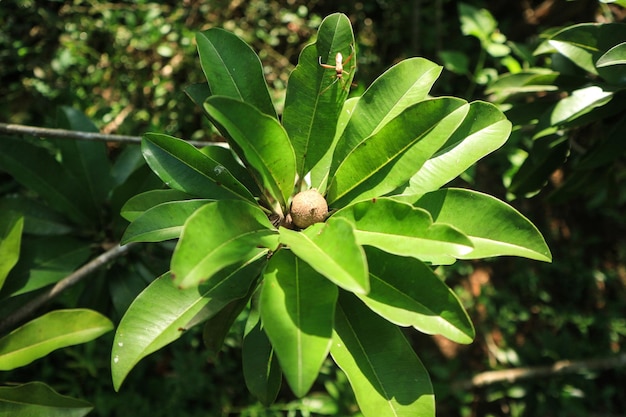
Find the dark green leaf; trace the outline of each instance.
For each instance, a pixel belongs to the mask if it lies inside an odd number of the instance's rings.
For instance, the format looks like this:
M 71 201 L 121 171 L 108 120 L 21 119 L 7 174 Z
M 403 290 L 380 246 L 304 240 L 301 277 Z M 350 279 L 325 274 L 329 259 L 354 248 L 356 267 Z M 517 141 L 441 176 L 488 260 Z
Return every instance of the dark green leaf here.
M 196 38 L 201 65 L 206 77 L 212 94 L 230 97 L 239 101 L 247 103 L 255 107 L 262 113 L 276 118 L 276 113 L 270 97 L 261 63 L 256 53 L 244 42 L 234 34 L 219 28 L 213 28 L 206 31 L 197 33 Z
M 293 146 L 296 157 L 298 176 L 300 180 L 316 165 L 332 145 L 338 117 L 348 93 L 356 68 L 356 58 L 354 37 L 349 19 L 344 14 L 336 13 L 325 18 L 320 25 L 316 42 L 305 47 L 302 51 L 296 67 L 290 75 L 287 90 L 283 115 L 283 123 Z M 346 61 L 342 78 L 338 80 L 336 71 L 322 67 L 320 63 L 334 66 L 337 53 L 343 54 L 342 63 Z
M 400 330 L 395 326 L 371 311 L 352 295 L 342 293 L 337 309 L 331 354 L 335 362 L 346 374 L 356 396 L 357 402 L 364 417 L 391 417 L 406 416 L 435 417 L 435 404 L 433 390 L 427 371 Z
M 37 235 L 61 235 L 68 234 L 72 229 L 65 218 L 59 213 L 53 209 L 31 198 L 18 195 L 12 195 L 0 200 L 0 212 L 5 213 L 11 211 L 20 213 L 24 218 L 24 223 L 23 230 L 24 234 Z
M 282 215 L 286 207 L 286 203 L 293 192 L 296 174 L 296 165 L 294 151 L 286 132 L 277 120 L 260 112 L 249 104 L 225 97 L 212 96 L 204 103 L 204 107 L 213 123 L 218 126 L 224 135 L 228 137 L 232 149 L 237 150 L 239 155 L 254 176 L 265 192 L 270 194 L 265 196 L 276 213 Z M 274 202 L 278 202 L 278 208 Z
M 234 300 L 244 297 L 260 272 L 265 262 L 262 254 L 247 262 L 232 266 L 223 270 L 205 285 L 187 289 L 180 289 L 173 282 L 169 272 L 155 280 L 135 299 L 122 319 L 117 329 L 111 355 L 111 366 L 114 388 L 118 390 L 126 376 L 141 359 L 178 339 L 187 329 L 212 317 Z
M 321 366 L 329 352 L 332 333 L 335 307 L 338 292 L 337 287 L 288 250 L 280 250 L 270 259 L 263 275 L 264 280 L 260 300 L 260 309 L 263 327 L 275 350 L 280 364 L 289 386 L 297 397 L 304 397 L 315 381 Z
M 158 190 L 150 190 L 134 196 L 125 203 L 121 210 L 122 217 L 131 222 L 135 220 L 148 210 L 160 204 L 170 202 L 193 199 L 193 196 L 184 192 L 172 189 L 160 189 Z
M 266 334 L 262 329 L 260 320 L 257 312 L 253 310 L 250 315 L 246 326 L 246 330 L 242 346 L 242 361 L 245 384 L 249 390 L 263 405 L 268 406 L 273 403 L 279 392 L 282 380 L 282 375 L 280 367 L 273 348 Z
M 252 194 L 223 166 L 202 153 L 191 145 L 179 139 L 167 135 L 154 133 L 146 133 L 142 142 L 142 151 L 147 162 L 155 173 L 170 187 L 202 198 L 219 199 L 240 199 L 254 201 Z
M 4 386 L 0 387 L 0 415 L 8 417 L 81 417 L 86 415 L 93 409 L 92 405 L 85 401 L 61 395 L 48 386 L 40 382 L 32 382 L 15 386 Z
M 208 204 L 195 211 L 188 219 L 184 226 L 183 232 L 172 257 L 171 270 L 176 285 L 185 288 L 193 287 L 204 281 L 208 280 L 216 273 L 225 267 L 254 258 L 260 254 L 266 254 L 270 250 L 276 250 L 278 243 L 278 232 L 273 227 L 262 210 L 256 206 L 239 200 L 223 200 Z

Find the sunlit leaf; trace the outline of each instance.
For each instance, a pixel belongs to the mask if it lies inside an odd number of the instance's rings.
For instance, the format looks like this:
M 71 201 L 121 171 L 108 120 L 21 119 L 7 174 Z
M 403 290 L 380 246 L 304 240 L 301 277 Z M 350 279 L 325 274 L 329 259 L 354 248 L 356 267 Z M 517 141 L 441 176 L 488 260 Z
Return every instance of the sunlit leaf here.
M 264 279 L 260 301 L 260 309 L 263 327 L 275 350 L 287 382 L 296 396 L 301 397 L 307 393 L 315 381 L 321 366 L 329 353 L 337 293 L 337 287 L 290 251 L 281 249 L 270 260 L 263 274 Z
M 85 309 L 73 309 L 69 310 L 56 310 L 39 317 L 21 326 L 0 339 L 0 370 L 8 370 L 27 365 L 35 360 L 43 357 L 55 350 L 65 347 L 88 342 L 112 330 L 114 325 L 109 319 L 97 312 Z
M 1 290 L 7 276 L 19 259 L 21 239 L 24 222 L 23 216 L 11 211 L 0 213 L 0 288 Z

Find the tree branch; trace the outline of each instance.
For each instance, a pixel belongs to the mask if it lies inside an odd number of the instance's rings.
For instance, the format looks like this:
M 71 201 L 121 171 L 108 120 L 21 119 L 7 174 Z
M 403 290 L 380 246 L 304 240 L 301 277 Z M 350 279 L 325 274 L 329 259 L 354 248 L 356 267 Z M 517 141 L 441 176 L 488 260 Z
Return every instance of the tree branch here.
M 81 281 L 94 271 L 108 262 L 125 254 L 136 244 L 133 243 L 122 246 L 117 245 L 103 253 L 58 282 L 55 285 L 10 314 L 0 322 L 0 333 L 4 332 L 22 321 L 35 312 L 39 308 L 63 291 Z
M 476 375 L 471 379 L 454 383 L 452 388 L 465 390 L 469 389 L 482 387 L 501 382 L 513 383 L 522 379 L 526 379 L 574 373 L 584 371 L 609 369 L 626 366 L 626 353 L 614 357 L 590 359 L 577 361 L 562 360 L 548 366 L 529 367 L 485 372 Z
M 0 123 L 0 134 L 20 134 L 46 138 L 52 138 L 76 140 L 91 141 L 99 141 L 119 143 L 141 144 L 141 137 L 137 136 L 117 135 L 89 132 L 66 130 L 68 129 L 46 128 L 15 124 Z M 187 142 L 197 147 L 201 147 L 213 145 L 218 145 L 222 146 L 226 144 L 220 142 L 188 141 Z

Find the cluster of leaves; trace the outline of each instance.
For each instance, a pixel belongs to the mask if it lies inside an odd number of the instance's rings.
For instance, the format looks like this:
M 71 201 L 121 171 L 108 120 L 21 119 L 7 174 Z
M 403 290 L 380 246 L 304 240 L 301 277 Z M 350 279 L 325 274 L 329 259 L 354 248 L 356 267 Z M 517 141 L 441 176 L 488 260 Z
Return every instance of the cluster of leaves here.
M 489 86 L 488 92 L 493 94 L 495 101 L 509 108 L 507 115 L 515 126 L 513 138 L 519 149 L 513 157 L 516 167 L 507 189 L 512 195 L 521 196 L 537 193 L 546 184 L 549 176 L 569 158 L 569 169 L 565 179 L 559 181 L 557 190 L 551 197 L 556 201 L 564 201 L 578 195 L 595 200 L 595 204 L 613 200 L 618 206 L 626 200 L 625 190 L 617 185 L 624 174 L 622 169 L 611 170 L 606 168 L 613 165 L 624 153 L 623 137 L 626 127 L 626 119 L 623 115 L 626 105 L 624 67 L 626 60 L 626 25 L 617 23 L 601 24 L 579 24 L 544 33 L 543 41 L 534 52 L 535 57 L 546 57 L 547 67 L 536 66 L 501 76 Z
M 346 374 L 364 415 L 393 415 L 399 411 L 434 414 L 433 391 L 424 367 L 397 326 L 412 327 L 428 334 L 441 334 L 458 343 L 469 343 L 474 335 L 473 326 L 457 297 L 433 272 L 430 265 L 450 264 L 455 261 L 511 254 L 549 262 L 552 256 L 537 229 L 515 209 L 488 195 L 462 189 L 439 189 L 481 158 L 501 146 L 510 134 L 510 123 L 493 105 L 450 97 L 432 98 L 427 95 L 442 68 L 420 57 L 403 61 L 382 74 L 360 97 L 346 100 L 357 59 L 347 59 L 343 73 L 321 66 L 319 62 L 333 62 L 339 52 L 345 57 L 355 54 L 352 28 L 345 15 L 333 14 L 322 21 L 316 42 L 305 47 L 289 80 L 282 119 L 277 118 L 256 53 L 237 36 L 216 28 L 197 34 L 198 53 L 208 83 L 188 87 L 187 92 L 226 139 L 230 149 L 210 145 L 199 150 L 174 137 L 156 133 L 145 134 L 141 150 L 149 166 L 172 189 L 151 191 L 134 196 L 122 209 L 122 215 L 132 222 L 124 234 L 123 243 L 160 241 L 178 238 L 168 273 L 156 279 L 133 302 L 117 328 L 111 364 L 116 389 L 142 358 L 179 338 L 185 330 L 204 321 L 204 343 L 216 350 L 241 310 L 249 308 L 243 344 L 244 375 L 248 388 L 266 405 L 275 400 L 283 375 L 294 394 L 301 397 L 310 390 L 328 353 Z M 297 231 L 286 221 L 292 195 L 311 187 L 324 194 L 333 214 L 325 221 Z

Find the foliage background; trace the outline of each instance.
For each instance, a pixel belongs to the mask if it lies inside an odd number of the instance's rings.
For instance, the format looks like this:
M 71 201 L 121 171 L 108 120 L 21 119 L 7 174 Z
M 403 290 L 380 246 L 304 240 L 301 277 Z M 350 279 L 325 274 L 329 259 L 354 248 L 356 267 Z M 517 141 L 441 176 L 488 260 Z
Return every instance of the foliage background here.
M 197 1 L 1 1 L 0 13 L 0 121 L 55 127 L 54 108 L 69 105 L 86 113 L 102 132 L 138 135 L 150 129 L 194 140 L 214 139 L 208 124 L 182 91 L 186 85 L 203 80 L 194 44 L 194 32 L 212 27 L 226 27 L 247 41 L 260 54 L 275 102 L 280 106 L 286 81 L 300 51 L 326 14 L 339 10 L 347 14 L 353 22 L 359 50 L 357 92 L 393 63 L 410 56 L 422 56 L 442 64 L 441 52 L 452 48 L 464 52 L 472 69 L 481 47 L 477 39 L 462 35 L 455 0 L 378 0 L 337 2 L 320 0 L 249 1 L 227 0 Z M 439 416 L 529 415 L 558 416 L 620 415 L 626 411 L 622 388 L 626 383 L 624 367 L 490 385 L 483 389 L 463 390 L 453 385 L 481 371 L 522 366 L 548 365 L 560 359 L 583 360 L 613 356 L 622 352 L 626 334 L 626 259 L 624 201 L 593 204 L 582 196 L 558 205 L 545 197 L 568 172 L 567 164 L 554 173 L 542 194 L 511 202 L 541 229 L 553 253 L 554 264 L 546 265 L 519 259 L 459 263 L 440 272 L 465 302 L 477 328 L 477 340 L 467 347 L 452 344 L 442 339 L 410 334 L 434 382 Z M 141 363 L 117 395 L 110 384 L 109 357 L 111 341 L 105 338 L 83 345 L 58 351 L 24 369 L 2 374 L 3 381 L 44 380 L 62 393 L 90 400 L 95 406 L 94 416 L 124 415 L 131 408 L 135 415 L 285 415 L 294 409 L 305 415 L 308 406 L 293 402 L 288 391 L 281 392 L 281 402 L 274 410 L 264 411 L 249 397 L 241 379 L 238 336 L 233 332 L 219 356 L 208 361 L 199 333 L 191 331 L 179 342 Z M 470 5 L 491 11 L 507 39 L 533 49 L 543 29 L 581 22 L 623 20 L 625 10 L 589 0 L 565 1 L 466 1 Z M 509 149 L 502 149 L 465 176 L 474 188 L 505 199 L 504 179 Z M 482 85 L 467 89 L 474 81 L 470 75 L 445 70 L 433 93 L 457 95 L 467 99 L 487 98 Z M 325 369 L 317 391 L 336 392 L 341 413 L 348 415 L 355 411 L 345 378 L 331 367 Z M 105 294 L 92 294 L 110 318 L 119 319 Z M 497 59 L 487 63 L 502 73 L 507 70 Z M 623 157 L 613 169 L 624 170 Z M 168 266 L 156 263 L 153 268 L 165 270 Z M 303 399 L 313 402 L 315 394 Z

